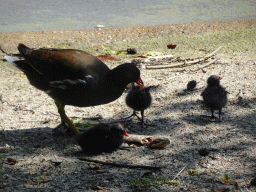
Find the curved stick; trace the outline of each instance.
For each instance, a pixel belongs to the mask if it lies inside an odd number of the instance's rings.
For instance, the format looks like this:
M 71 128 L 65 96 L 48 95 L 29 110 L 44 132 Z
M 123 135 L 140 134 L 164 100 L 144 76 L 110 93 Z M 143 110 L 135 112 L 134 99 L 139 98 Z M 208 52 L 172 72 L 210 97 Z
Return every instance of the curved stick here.
M 133 165 L 118 163 L 111 162 L 107 162 L 96 160 L 94 160 L 86 158 L 77 158 L 82 161 L 86 161 L 90 162 L 99 163 L 101 164 L 115 166 L 120 167 L 135 168 L 151 169 L 160 169 L 164 167 L 161 167 L 156 166 L 140 165 Z

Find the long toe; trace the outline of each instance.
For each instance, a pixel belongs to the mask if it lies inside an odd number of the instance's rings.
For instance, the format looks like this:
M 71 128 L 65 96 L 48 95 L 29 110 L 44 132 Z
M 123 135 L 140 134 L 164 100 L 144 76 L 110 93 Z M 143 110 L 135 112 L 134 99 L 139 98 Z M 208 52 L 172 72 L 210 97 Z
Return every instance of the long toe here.
M 137 113 L 138 112 L 135 112 L 135 116 L 140 120 L 141 120 L 143 119 L 139 117 Z
M 58 136 L 67 135 L 69 132 L 70 134 L 70 130 L 63 121 L 62 123 L 57 126 L 57 127 L 52 130 L 53 134 L 54 135 Z
M 217 118 L 213 115 L 212 117 L 211 115 L 210 121 L 215 122 Z
M 126 120 L 135 116 L 139 119 L 141 120 L 141 119 L 138 115 L 136 111 L 134 111 L 132 115 L 129 116 L 121 119 Z
M 212 113 L 210 121 L 216 121 L 216 116 L 214 114 L 214 110 L 211 109 L 211 113 Z

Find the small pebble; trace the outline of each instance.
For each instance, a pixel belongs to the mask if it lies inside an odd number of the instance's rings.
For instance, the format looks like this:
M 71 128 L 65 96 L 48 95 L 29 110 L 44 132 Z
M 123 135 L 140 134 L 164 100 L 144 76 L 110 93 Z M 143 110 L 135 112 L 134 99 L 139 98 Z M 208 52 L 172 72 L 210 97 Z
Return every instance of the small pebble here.
M 209 150 L 205 148 L 203 148 L 198 151 L 199 155 L 204 156 L 208 156 L 209 154 Z
M 136 54 L 137 52 L 136 48 L 127 48 L 127 54 Z

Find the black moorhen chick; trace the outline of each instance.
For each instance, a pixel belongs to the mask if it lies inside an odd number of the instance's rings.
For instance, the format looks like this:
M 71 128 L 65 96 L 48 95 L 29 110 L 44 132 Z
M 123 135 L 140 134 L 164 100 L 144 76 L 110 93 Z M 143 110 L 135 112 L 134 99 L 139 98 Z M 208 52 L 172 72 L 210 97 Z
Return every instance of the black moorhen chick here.
M 194 80 L 190 81 L 189 81 L 187 85 L 187 90 L 191 90 L 195 88 L 197 84 L 198 83 Z
M 212 117 L 211 115 L 211 119 L 215 120 L 213 119 L 217 118 L 214 116 L 214 110 L 219 110 L 219 120 L 221 119 L 221 115 L 222 109 L 227 103 L 228 99 L 227 98 L 227 93 L 225 89 L 220 84 L 221 77 L 214 75 L 213 75 L 208 78 L 207 83 L 208 84 L 206 88 L 202 93 L 203 98 L 205 106 L 211 109 Z
M 111 125 L 103 123 L 102 123 L 90 128 L 85 132 L 78 135 L 78 143 L 81 147 L 84 153 L 89 154 L 98 154 L 104 152 L 111 152 L 116 150 L 122 145 L 124 140 L 124 136 L 128 136 L 128 135 L 127 131 L 125 131 L 121 124 L 115 124 Z
M 143 87 L 145 88 L 141 91 L 140 91 L 138 86 L 134 86 L 134 84 L 131 89 L 128 93 L 126 99 L 126 103 L 129 107 L 133 109 L 134 111 L 132 115 L 126 118 L 126 119 L 132 117 L 132 116 L 136 116 L 140 119 L 137 115 L 136 112 L 137 111 L 141 111 L 141 117 L 142 115 L 141 123 L 143 128 L 144 126 L 144 110 L 148 108 L 151 105 L 152 99 L 151 95 L 149 91 L 151 87 Z
M 81 107 L 86 107 L 99 105 L 108 103 L 113 101 L 120 97 L 129 83 L 136 82 L 142 91 L 144 85 L 142 80 L 140 78 L 140 72 L 137 67 L 130 63 L 122 64 L 111 70 L 100 60 L 96 57 L 84 51 L 72 49 L 46 49 L 42 48 L 38 49 L 31 49 L 23 44 L 19 44 L 18 49 L 24 59 L 19 59 L 13 56 L 5 56 L 6 60 L 25 73 L 28 79 L 33 86 L 45 92 L 54 99 L 61 118 L 62 125 L 67 125 L 69 129 L 73 130 L 76 134 L 79 132 L 66 115 L 64 108 L 65 105 L 71 105 Z

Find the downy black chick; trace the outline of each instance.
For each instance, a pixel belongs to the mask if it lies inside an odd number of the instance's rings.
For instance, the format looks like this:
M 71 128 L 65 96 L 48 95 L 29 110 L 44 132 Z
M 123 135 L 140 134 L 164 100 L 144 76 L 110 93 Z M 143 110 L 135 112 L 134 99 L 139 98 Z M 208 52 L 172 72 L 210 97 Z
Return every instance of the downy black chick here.
M 139 91 L 139 86 L 133 86 L 129 92 L 128 93 L 126 98 L 126 102 L 127 106 L 128 106 L 134 110 L 133 114 L 130 116 L 126 118 L 129 118 L 133 116 L 137 116 L 140 119 L 137 115 L 136 112 L 137 111 L 141 111 L 141 117 L 142 115 L 141 122 L 143 128 L 144 126 L 144 110 L 148 108 L 151 105 L 152 99 L 151 95 L 149 91 L 150 91 L 151 86 L 147 87 L 144 87 L 142 91 Z
M 123 144 L 124 140 L 124 136 L 128 136 L 128 134 L 121 124 L 115 124 L 111 125 L 103 123 L 101 123 L 97 125 L 90 128 L 83 133 L 81 133 L 78 137 L 78 143 L 82 149 L 84 153 L 89 154 L 98 154 L 104 152 L 111 152 L 116 150 Z
M 228 99 L 227 98 L 227 92 L 220 84 L 221 77 L 214 75 L 213 75 L 208 78 L 207 83 L 208 84 L 206 88 L 202 93 L 203 98 L 205 106 L 211 109 L 211 113 L 212 113 L 211 119 L 215 119 L 216 118 L 214 115 L 214 110 L 219 110 L 219 119 L 221 119 L 221 115 L 222 109 L 227 103 Z
M 195 88 L 197 84 L 198 83 L 194 80 L 190 81 L 189 81 L 187 85 L 187 90 L 191 90 Z

